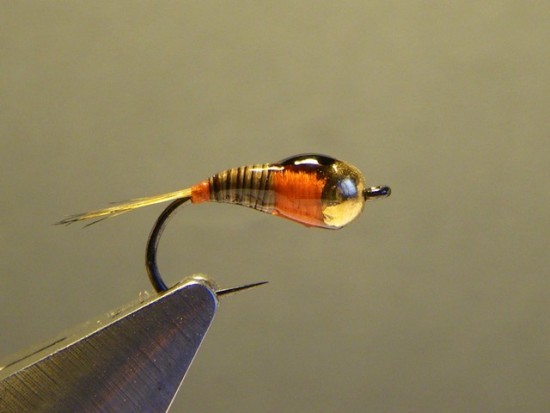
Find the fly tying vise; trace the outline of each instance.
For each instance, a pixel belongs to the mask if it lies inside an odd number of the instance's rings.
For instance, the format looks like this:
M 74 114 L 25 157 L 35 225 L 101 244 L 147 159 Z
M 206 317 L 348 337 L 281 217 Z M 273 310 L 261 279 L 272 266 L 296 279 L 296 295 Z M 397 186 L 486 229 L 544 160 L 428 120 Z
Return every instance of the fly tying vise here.
M 87 225 L 142 207 L 169 201 L 173 201 L 162 213 L 157 220 L 148 239 L 146 254 L 146 266 L 149 277 L 156 291 L 161 292 L 168 289 L 159 272 L 156 260 L 158 244 L 167 220 L 178 207 L 189 202 L 194 203 L 211 202 L 230 203 L 248 207 L 297 222 L 309 227 L 316 227 L 330 229 L 339 229 L 351 222 L 360 214 L 366 201 L 388 197 L 392 190 L 387 186 L 367 187 L 362 173 L 354 166 L 327 156 L 315 154 L 305 154 L 287 158 L 277 163 L 258 164 L 234 168 L 220 172 L 190 188 L 155 196 L 139 198 L 117 204 L 107 208 L 70 216 L 57 224 L 69 224 L 85 220 L 96 220 Z

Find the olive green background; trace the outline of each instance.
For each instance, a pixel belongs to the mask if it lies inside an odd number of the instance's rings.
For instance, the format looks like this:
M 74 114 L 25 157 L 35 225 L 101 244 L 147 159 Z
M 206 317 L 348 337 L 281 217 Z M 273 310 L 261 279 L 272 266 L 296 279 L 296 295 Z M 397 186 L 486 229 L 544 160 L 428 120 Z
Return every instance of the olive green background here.
M 146 237 L 162 206 L 147 208 L 85 229 L 50 225 L 68 214 L 101 207 L 112 201 L 170 191 L 191 185 L 219 170 L 252 163 L 274 161 L 300 152 L 320 152 L 351 162 L 365 172 L 369 184 L 389 184 L 393 190 L 392 198 L 368 205 L 360 219 L 341 231 L 312 230 L 250 210 L 226 205 L 190 206 L 173 219 L 161 243 L 160 266 L 168 284 L 196 272 L 204 272 L 224 287 L 268 279 L 269 285 L 223 300 L 219 312 L 172 410 L 176 412 L 547 412 L 550 405 L 549 247 L 550 3 L 515 1 L 458 2 L 382 1 L 180 1 L 71 1 L 4 1 L 0 15 L 0 135 L 1 222 L 0 355 L 4 356 L 135 299 L 140 291 L 150 288 L 142 263 Z

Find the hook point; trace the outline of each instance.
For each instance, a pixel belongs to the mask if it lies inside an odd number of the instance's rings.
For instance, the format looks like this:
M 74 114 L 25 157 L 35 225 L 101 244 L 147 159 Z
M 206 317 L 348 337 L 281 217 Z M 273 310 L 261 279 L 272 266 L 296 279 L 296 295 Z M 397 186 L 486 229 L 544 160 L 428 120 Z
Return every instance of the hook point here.
M 248 284 L 242 286 L 232 287 L 231 288 L 219 289 L 215 291 L 217 296 L 219 297 L 220 296 L 227 295 L 238 292 L 243 291 L 243 290 L 255 287 L 268 283 L 268 281 L 263 281 L 259 282 Z

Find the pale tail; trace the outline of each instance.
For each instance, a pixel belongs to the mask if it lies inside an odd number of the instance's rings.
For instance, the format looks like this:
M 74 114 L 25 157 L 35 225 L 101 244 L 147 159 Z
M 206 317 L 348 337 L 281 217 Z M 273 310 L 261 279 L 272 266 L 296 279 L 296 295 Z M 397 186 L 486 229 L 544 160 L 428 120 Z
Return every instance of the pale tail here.
M 135 209 L 147 206 L 174 200 L 179 198 L 190 197 L 191 195 L 191 188 L 181 190 L 149 197 L 138 198 L 118 203 L 106 208 L 79 214 L 72 215 L 56 223 L 57 224 L 64 224 L 66 225 L 85 220 L 95 220 L 86 225 L 87 226 L 91 225 L 105 219 L 116 216 Z

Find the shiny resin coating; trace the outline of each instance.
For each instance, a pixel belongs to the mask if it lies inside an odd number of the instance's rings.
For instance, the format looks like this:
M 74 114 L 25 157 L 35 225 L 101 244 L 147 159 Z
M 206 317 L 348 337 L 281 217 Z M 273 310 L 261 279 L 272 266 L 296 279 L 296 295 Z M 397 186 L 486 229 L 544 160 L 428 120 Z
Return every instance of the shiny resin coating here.
M 364 193 L 366 189 L 364 178 L 359 170 L 350 164 L 327 156 L 315 154 L 305 154 L 288 158 L 273 164 L 260 164 L 235 168 L 223 171 L 200 183 L 192 188 L 192 201 L 196 203 L 207 201 L 233 203 L 249 207 L 279 216 L 310 226 L 332 229 L 341 228 L 356 218 L 362 211 L 365 201 Z

